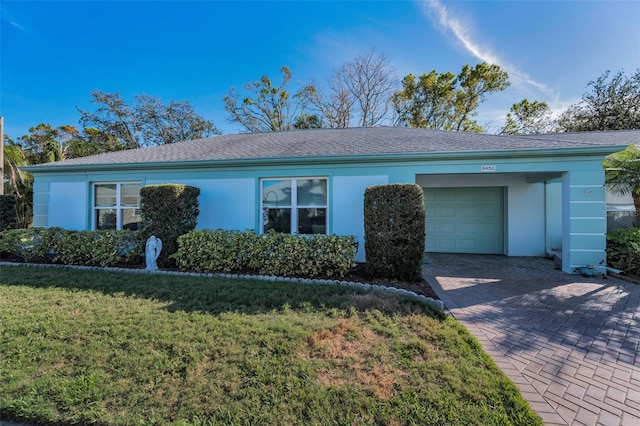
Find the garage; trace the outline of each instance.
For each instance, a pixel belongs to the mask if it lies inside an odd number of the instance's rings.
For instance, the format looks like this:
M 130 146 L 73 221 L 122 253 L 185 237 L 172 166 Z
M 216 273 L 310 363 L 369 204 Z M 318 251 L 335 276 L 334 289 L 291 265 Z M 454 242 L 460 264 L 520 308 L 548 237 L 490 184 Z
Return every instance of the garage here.
M 424 188 L 426 220 L 425 228 L 426 232 L 425 251 L 433 252 L 496 254 L 504 254 L 504 187 L 467 187 L 465 188 Z

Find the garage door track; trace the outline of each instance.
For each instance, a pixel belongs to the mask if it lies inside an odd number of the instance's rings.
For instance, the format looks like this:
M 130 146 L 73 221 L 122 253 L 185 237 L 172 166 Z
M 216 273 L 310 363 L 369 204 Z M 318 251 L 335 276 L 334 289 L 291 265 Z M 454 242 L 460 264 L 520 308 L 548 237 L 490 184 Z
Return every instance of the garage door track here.
M 640 285 L 609 277 L 585 277 L 566 274 L 554 268 L 553 261 L 541 258 L 524 258 L 484 255 L 428 254 L 423 270 L 424 276 L 452 314 L 466 326 L 496 363 L 519 387 L 523 395 L 548 425 L 640 425 Z

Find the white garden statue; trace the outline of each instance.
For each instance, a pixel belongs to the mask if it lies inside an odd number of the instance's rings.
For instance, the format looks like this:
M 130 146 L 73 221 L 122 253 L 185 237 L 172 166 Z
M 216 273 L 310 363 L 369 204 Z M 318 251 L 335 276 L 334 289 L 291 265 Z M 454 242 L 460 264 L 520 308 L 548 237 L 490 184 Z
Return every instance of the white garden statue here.
M 158 268 L 156 261 L 162 249 L 162 243 L 161 239 L 155 237 L 155 235 L 150 236 L 146 243 L 146 248 L 145 252 L 146 258 L 146 270 L 157 270 Z

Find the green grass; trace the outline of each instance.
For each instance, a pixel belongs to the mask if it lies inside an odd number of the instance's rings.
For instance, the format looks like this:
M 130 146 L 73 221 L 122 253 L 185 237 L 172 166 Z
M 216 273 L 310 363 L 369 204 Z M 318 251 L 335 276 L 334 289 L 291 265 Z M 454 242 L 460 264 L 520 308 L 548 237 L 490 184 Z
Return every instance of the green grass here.
M 166 275 L 156 275 L 1 265 L 0 276 L 0 418 L 14 418 L 48 424 L 142 425 L 146 424 L 305 425 L 358 425 L 451 424 L 468 425 L 543 424 L 516 390 L 464 328 L 452 318 L 439 316 L 416 302 L 388 295 L 360 292 L 345 287 Z

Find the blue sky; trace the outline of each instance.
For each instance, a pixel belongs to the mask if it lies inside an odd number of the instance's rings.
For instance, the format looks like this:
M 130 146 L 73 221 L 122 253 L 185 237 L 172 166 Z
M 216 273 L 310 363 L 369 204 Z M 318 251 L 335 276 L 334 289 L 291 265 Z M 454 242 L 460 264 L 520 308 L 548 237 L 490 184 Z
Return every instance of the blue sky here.
M 557 112 L 579 101 L 589 82 L 608 70 L 624 70 L 628 76 L 640 66 L 640 1 L 281 1 L 197 1 L 193 2 L 149 1 L 1 1 L 0 6 L 0 115 L 5 116 L 5 133 L 14 138 L 25 134 L 31 126 L 44 122 L 55 126 L 71 124 L 79 127 L 77 107 L 92 110 L 90 91 L 118 92 L 128 101 L 136 94 L 150 94 L 164 100 L 190 101 L 198 113 L 213 121 L 224 134 L 240 132 L 238 125 L 229 123 L 221 100 L 232 86 L 238 88 L 266 73 L 279 82 L 279 67 L 288 65 L 296 85 L 314 78 L 322 84 L 334 69 L 372 48 L 387 54 L 398 75 L 451 71 L 457 74 L 464 65 L 484 61 L 497 63 L 510 74 L 511 87 L 482 104 L 477 121 L 495 130 L 501 125 L 511 105 L 525 98 L 545 101 Z

